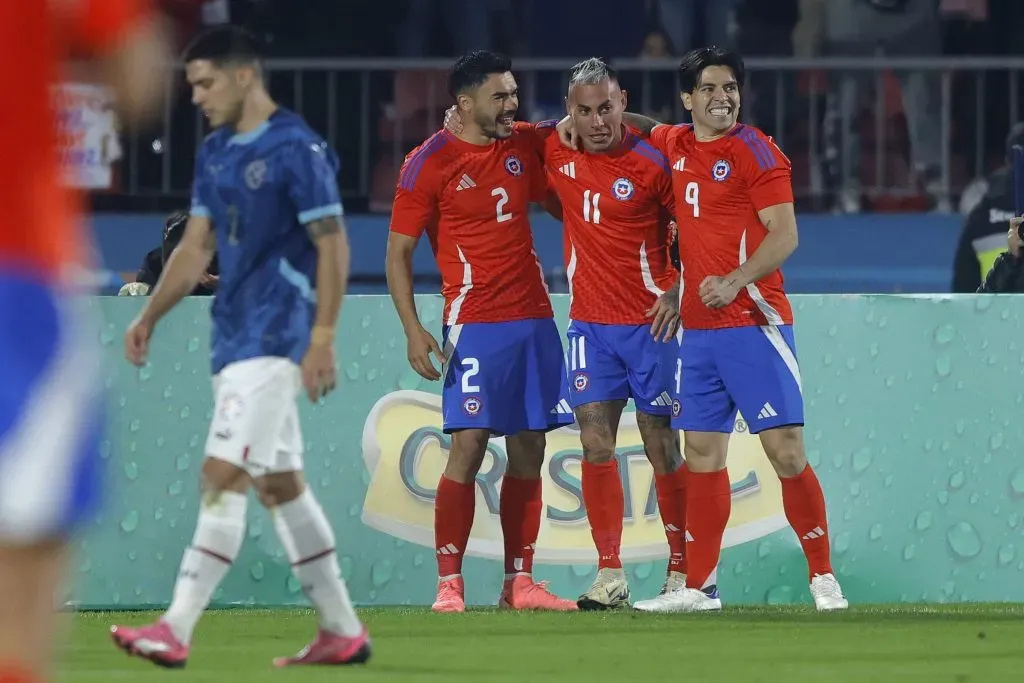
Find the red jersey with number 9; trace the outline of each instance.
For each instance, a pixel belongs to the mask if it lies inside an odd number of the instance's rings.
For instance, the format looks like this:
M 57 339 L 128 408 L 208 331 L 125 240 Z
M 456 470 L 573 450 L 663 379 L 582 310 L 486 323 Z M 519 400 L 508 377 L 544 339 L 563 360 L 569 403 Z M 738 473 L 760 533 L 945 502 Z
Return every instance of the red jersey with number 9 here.
M 68 267 L 82 264 L 88 252 L 86 235 L 77 220 L 76 194 L 63 186 L 59 149 L 59 127 L 54 105 L 54 87 L 61 81 L 60 64 L 71 57 L 71 52 L 88 57 L 100 56 L 115 47 L 125 32 L 146 15 L 147 3 L 142 0 L 4 0 L 0 5 L 0 71 L 2 78 L 3 105 L 0 109 L 0 203 L 4 220 L 0 232 L 0 268 L 26 272 L 50 281 L 62 279 Z
M 763 325 L 792 324 L 792 310 L 783 288 L 783 275 L 778 269 L 741 290 L 732 303 L 720 309 L 708 308 L 701 300 L 698 287 L 707 276 L 726 276 L 745 262 L 769 233 L 758 217 L 759 210 L 775 205 L 793 202 L 790 162 L 771 138 L 752 126 L 738 124 L 725 136 L 709 142 L 698 141 L 690 124 L 676 125 L 659 125 L 651 132 L 650 143 L 668 158 L 672 173 L 683 280 L 683 291 L 680 312 L 683 327 L 687 329 L 711 329 Z
M 535 252 L 528 214 L 530 203 L 543 201 L 547 195 L 545 175 L 536 154 L 531 132 L 515 131 L 512 136 L 486 145 L 471 144 L 442 129 L 405 157 L 393 205 L 390 230 L 416 239 L 426 231 L 441 274 L 445 326 L 460 323 L 497 322 L 554 317 L 540 262 Z

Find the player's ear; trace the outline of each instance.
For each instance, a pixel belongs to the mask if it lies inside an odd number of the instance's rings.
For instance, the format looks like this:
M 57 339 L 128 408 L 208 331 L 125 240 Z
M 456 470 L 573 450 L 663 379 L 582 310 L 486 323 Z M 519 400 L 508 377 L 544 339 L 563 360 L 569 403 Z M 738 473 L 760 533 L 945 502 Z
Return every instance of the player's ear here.
M 620 90 L 621 96 L 621 106 L 623 111 L 627 110 L 627 104 L 628 100 L 627 91 L 623 89 L 624 90 Z
M 456 105 L 460 111 L 464 111 L 468 112 L 472 110 L 472 99 L 469 95 L 463 94 L 459 94 L 456 98 Z
M 680 94 L 680 99 L 684 107 L 688 111 L 693 111 L 693 105 L 692 96 L 690 92 L 681 91 Z

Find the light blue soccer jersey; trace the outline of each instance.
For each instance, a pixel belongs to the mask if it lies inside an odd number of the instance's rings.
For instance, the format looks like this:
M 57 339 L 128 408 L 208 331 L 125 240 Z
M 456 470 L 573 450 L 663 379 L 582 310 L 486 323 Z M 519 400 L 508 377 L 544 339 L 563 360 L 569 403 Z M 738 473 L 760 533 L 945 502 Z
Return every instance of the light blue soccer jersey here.
M 299 115 L 280 108 L 265 123 L 249 133 L 237 134 L 223 127 L 208 136 L 197 154 L 191 214 L 209 217 L 214 225 L 221 276 L 212 311 L 212 370 L 215 375 L 227 364 L 259 356 L 287 357 L 299 363 L 308 346 L 315 315 L 317 250 L 304 226 L 311 221 L 344 214 L 337 187 L 338 157 Z

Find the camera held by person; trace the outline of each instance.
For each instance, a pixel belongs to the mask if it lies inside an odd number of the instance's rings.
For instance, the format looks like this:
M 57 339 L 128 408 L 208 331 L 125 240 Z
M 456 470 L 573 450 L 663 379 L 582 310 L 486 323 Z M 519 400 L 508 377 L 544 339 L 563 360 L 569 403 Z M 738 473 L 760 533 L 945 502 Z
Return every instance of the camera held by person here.
M 188 220 L 188 212 L 176 212 L 167 218 L 163 232 L 162 245 L 147 253 L 134 282 L 128 283 L 120 289 L 118 296 L 144 296 L 149 294 L 158 281 L 168 259 L 183 237 Z M 215 254 L 206 273 L 192 292 L 190 296 L 211 296 L 215 294 L 218 282 L 219 265 Z

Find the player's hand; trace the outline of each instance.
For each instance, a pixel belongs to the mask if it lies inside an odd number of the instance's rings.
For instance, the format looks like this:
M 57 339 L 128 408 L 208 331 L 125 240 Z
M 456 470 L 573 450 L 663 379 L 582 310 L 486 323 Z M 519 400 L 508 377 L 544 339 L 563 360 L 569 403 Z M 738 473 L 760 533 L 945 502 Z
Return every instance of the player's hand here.
M 653 338 L 664 342 L 674 338 L 680 324 L 677 295 L 672 292 L 667 292 L 659 297 L 654 304 L 646 313 L 646 317 L 654 319 L 651 326 L 651 333 Z
M 580 141 L 580 137 L 570 117 L 566 115 L 555 127 L 562 145 L 571 149 L 579 149 Z
M 300 365 L 303 384 L 310 402 L 315 403 L 335 389 L 337 380 L 337 371 L 334 350 L 332 342 L 314 342 L 309 345 Z
M 1022 247 L 1024 247 L 1024 241 L 1021 240 L 1019 227 L 1024 220 L 1022 217 L 1016 217 L 1011 219 L 1008 234 L 1008 248 L 1012 255 L 1019 258 L 1021 255 Z
M 728 278 L 720 276 L 708 276 L 701 283 L 698 290 L 699 295 L 703 303 L 710 308 L 723 308 L 734 301 L 740 290 L 739 280 L 735 277 Z
M 442 366 L 447 361 L 436 339 L 425 329 L 421 327 L 417 331 L 409 335 L 407 352 L 410 365 L 419 375 L 430 381 L 438 381 L 441 376 L 440 372 L 434 365 L 430 358 L 432 352 Z
M 453 105 L 446 110 L 444 120 L 443 127 L 451 133 L 457 135 L 461 133 L 463 129 L 463 123 L 460 114 L 456 105 Z
M 219 276 L 208 273 L 204 273 L 200 279 L 199 284 L 205 287 L 210 288 L 215 288 L 219 282 Z
M 136 318 L 129 326 L 126 332 L 124 341 L 126 358 L 135 366 L 140 367 L 145 365 L 148 353 L 148 346 L 153 330 L 153 325 L 144 319 Z

